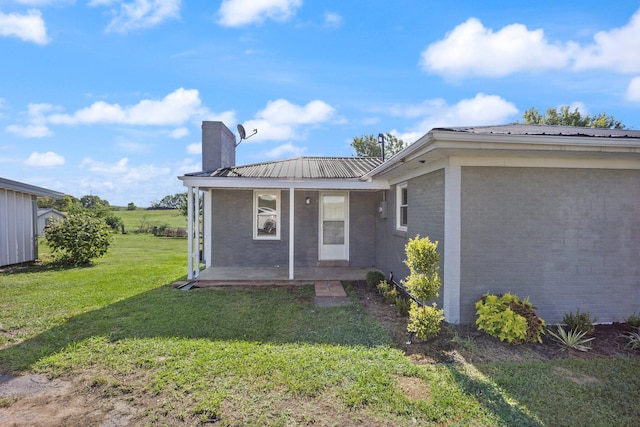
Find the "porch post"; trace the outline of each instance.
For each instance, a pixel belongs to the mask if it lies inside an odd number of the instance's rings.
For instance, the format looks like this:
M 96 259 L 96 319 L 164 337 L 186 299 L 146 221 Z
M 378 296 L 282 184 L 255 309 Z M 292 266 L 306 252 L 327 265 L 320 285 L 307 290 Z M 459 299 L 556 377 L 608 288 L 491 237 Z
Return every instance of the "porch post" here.
M 194 274 L 196 279 L 198 278 L 200 270 L 200 232 L 201 228 L 200 219 L 200 199 L 199 201 L 200 192 L 199 187 L 195 187 L 194 201 L 195 205 L 194 210 L 195 232 L 195 259 Z
M 461 273 L 460 268 L 461 244 L 461 166 L 449 164 L 445 169 L 445 198 L 444 227 L 445 229 L 444 266 L 443 304 L 445 319 L 447 322 L 456 324 L 460 322 Z
M 294 188 L 290 186 L 289 193 L 289 280 L 294 280 L 294 262 L 295 264 L 294 255 L 294 228 L 294 209 L 295 200 L 294 193 Z
M 187 275 L 188 280 L 193 279 L 193 228 L 193 188 L 190 186 L 188 186 L 187 199 L 187 205 L 188 227 L 188 277 Z

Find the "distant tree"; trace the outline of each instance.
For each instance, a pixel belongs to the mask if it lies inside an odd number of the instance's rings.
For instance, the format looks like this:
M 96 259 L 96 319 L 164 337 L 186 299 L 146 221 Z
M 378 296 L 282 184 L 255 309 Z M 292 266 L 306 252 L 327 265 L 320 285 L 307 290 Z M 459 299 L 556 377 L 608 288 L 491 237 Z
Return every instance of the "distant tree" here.
M 543 115 L 535 108 L 530 108 L 523 113 L 524 124 L 554 125 L 599 128 L 625 129 L 624 123 L 617 120 L 612 116 L 602 113 L 593 116 L 587 115 L 583 116 L 577 108 L 571 111 L 569 105 L 556 108 L 548 108 Z
M 152 201 L 149 209 L 180 209 L 183 202 L 186 203 L 186 192 L 184 193 L 178 193 L 173 195 L 169 195 L 165 196 L 162 200 L 158 201 Z
M 63 212 L 71 212 L 82 208 L 82 206 L 79 199 L 69 195 L 64 195 L 63 199 L 57 199 L 46 197 L 42 198 L 38 198 L 37 203 L 38 208 L 53 208 Z
M 129 202 L 127 206 L 127 210 L 130 211 L 132 211 L 136 209 L 136 207 L 134 203 L 135 202 Z
M 377 136 L 371 135 L 364 135 L 360 137 L 354 137 L 351 145 L 354 149 L 357 157 L 382 157 L 382 148 L 380 143 L 379 145 Z M 385 157 L 388 158 L 400 151 L 406 147 L 406 143 L 402 140 L 389 133 L 385 133 Z
M 45 237 L 54 255 L 58 261 L 66 264 L 79 265 L 88 264 L 94 259 L 106 254 L 110 245 L 112 237 L 112 232 L 110 227 L 103 218 L 90 215 L 86 213 L 69 214 L 64 220 L 52 220 L 45 228 Z
M 91 195 L 86 195 L 81 197 L 80 201 L 83 207 L 87 209 L 94 209 L 107 208 L 111 206 L 108 201 L 100 198 L 99 196 Z

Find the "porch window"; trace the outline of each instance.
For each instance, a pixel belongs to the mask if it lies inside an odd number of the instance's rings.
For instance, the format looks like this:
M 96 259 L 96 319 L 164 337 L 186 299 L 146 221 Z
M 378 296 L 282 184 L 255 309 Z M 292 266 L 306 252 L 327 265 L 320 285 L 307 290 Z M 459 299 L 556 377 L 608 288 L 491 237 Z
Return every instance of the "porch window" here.
M 397 202 L 396 223 L 396 227 L 398 230 L 405 231 L 407 230 L 408 218 L 408 201 L 407 182 L 396 185 L 396 198 Z
M 253 213 L 254 211 L 253 232 L 254 239 L 267 240 L 280 240 L 280 191 L 272 190 L 256 190 L 254 193 Z

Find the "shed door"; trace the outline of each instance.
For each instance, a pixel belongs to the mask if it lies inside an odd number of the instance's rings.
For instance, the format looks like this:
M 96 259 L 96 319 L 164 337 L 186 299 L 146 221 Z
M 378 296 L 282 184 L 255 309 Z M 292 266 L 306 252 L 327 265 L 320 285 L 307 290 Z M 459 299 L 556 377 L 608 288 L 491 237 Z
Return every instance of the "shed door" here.
M 327 192 L 320 195 L 320 207 L 319 254 L 319 260 L 348 260 L 349 248 L 349 240 L 348 242 L 349 231 L 348 192 Z

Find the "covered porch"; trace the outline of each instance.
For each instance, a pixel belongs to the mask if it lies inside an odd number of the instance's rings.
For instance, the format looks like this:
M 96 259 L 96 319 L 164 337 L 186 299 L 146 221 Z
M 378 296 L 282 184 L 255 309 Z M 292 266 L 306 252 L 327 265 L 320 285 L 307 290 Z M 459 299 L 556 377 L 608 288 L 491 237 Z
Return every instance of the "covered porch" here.
M 209 267 L 200 271 L 197 280 L 202 281 L 257 282 L 285 282 L 289 283 L 296 282 L 311 282 L 326 280 L 352 281 L 359 280 L 365 280 L 368 272 L 377 269 L 373 267 L 315 266 L 317 267 L 294 267 L 294 280 L 289 276 L 290 272 L 288 266 L 280 266 L 278 267 Z

